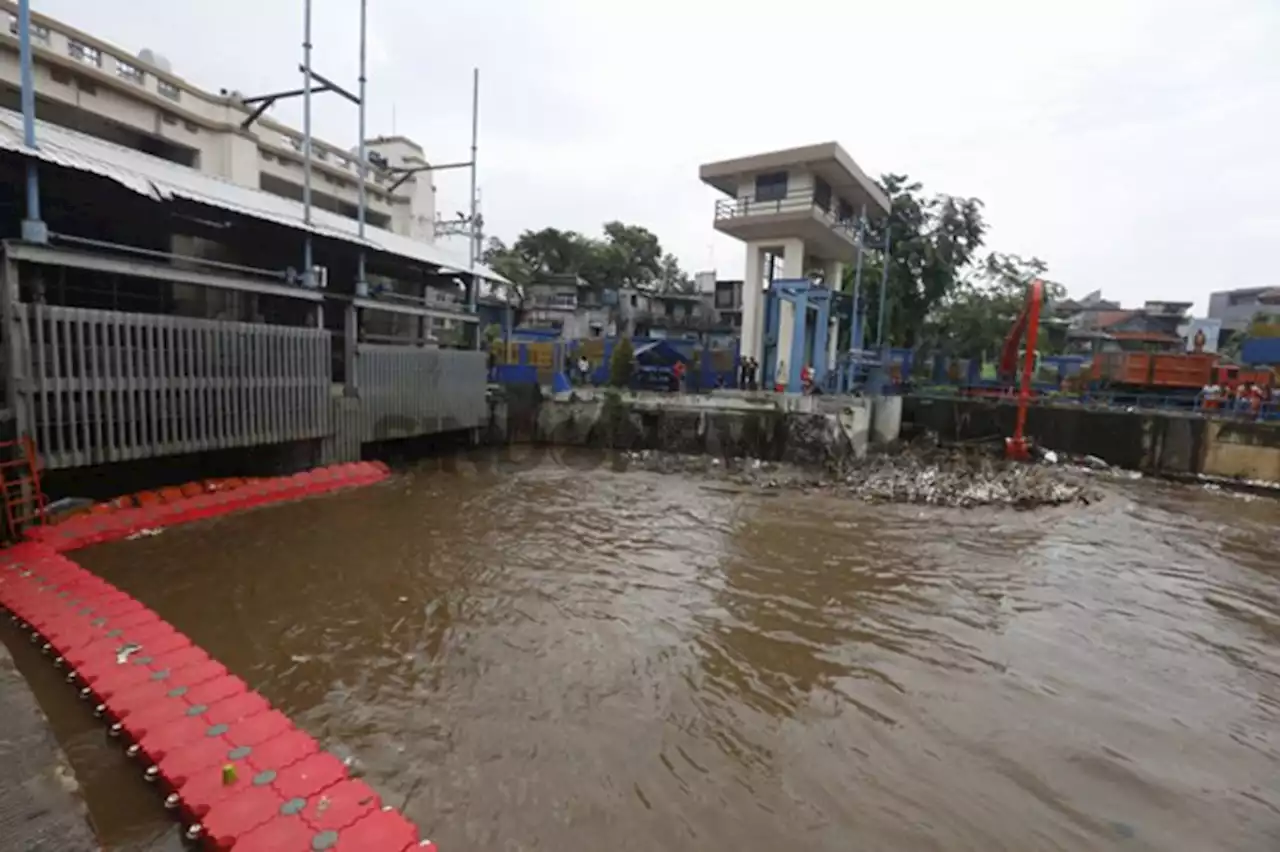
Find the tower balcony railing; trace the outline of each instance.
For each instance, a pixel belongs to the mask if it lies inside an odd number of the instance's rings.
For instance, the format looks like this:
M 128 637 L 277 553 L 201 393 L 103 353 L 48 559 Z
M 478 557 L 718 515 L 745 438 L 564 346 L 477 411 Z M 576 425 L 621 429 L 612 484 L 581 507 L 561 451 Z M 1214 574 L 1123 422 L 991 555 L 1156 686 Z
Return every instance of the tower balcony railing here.
M 834 204 L 824 206 L 818 203 L 811 187 L 791 191 L 779 197 L 763 200 L 755 198 L 718 200 L 715 209 L 715 222 L 725 224 L 749 219 L 753 217 L 786 214 L 807 213 L 825 222 L 828 227 L 856 243 L 858 230 L 857 217 L 852 214 L 845 216 L 841 215 Z

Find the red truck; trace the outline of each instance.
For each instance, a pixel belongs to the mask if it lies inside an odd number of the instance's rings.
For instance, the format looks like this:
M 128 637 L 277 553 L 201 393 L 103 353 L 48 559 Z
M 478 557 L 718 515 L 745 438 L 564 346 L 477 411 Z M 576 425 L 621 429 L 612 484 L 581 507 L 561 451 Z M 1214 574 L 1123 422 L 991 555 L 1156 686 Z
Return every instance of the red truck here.
M 1103 353 L 1092 358 L 1091 379 L 1109 386 L 1160 393 L 1194 393 L 1210 385 L 1231 389 L 1243 384 L 1255 384 L 1270 388 L 1275 384 L 1275 373 L 1268 369 L 1249 369 L 1234 365 L 1220 363 L 1216 354 L 1179 353 L 1157 354 L 1149 353 Z

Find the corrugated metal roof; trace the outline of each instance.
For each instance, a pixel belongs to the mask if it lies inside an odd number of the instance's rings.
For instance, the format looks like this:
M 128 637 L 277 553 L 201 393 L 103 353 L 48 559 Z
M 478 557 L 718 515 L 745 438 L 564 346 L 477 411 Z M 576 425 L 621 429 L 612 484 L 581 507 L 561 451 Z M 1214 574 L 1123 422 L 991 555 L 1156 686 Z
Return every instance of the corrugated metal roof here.
M 257 189 L 245 187 L 154 156 L 40 120 L 36 133 L 39 148 L 33 154 L 43 161 L 108 178 L 133 191 L 161 202 L 180 198 L 301 230 L 309 228 L 303 223 L 304 209 L 301 203 Z M 460 272 L 468 270 L 467 261 L 442 248 L 367 225 L 363 244 L 371 249 Z M 318 235 L 361 245 L 356 220 L 313 207 L 309 230 Z M 0 149 L 31 155 L 23 142 L 21 114 L 0 108 Z M 477 264 L 475 273 L 490 280 L 506 284 L 505 279 L 487 267 Z

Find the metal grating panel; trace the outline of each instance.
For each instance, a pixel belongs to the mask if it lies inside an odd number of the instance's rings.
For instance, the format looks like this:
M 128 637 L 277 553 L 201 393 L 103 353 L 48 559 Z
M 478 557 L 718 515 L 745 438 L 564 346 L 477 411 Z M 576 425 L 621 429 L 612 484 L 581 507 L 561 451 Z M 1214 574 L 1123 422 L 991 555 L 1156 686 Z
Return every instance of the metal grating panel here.
M 481 427 L 487 420 L 487 356 L 485 352 L 459 350 L 385 346 L 362 344 L 358 350 L 356 362 L 356 386 L 361 401 L 362 441 L 371 441 L 431 434 Z
M 18 385 L 29 433 L 35 436 L 47 468 L 64 468 L 323 437 L 329 432 L 330 361 L 328 333 L 319 329 L 239 323 L 29 304 L 18 304 L 24 357 Z

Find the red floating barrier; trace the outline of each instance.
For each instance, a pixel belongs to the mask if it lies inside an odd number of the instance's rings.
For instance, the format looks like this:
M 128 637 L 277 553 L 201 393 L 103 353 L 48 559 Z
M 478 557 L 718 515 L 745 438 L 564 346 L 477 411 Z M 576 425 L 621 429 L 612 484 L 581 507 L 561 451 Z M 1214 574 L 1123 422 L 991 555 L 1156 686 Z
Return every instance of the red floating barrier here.
M 282 815 L 258 827 L 237 840 L 234 846 L 235 852 L 311 852 L 315 834 L 298 816 Z M 365 849 L 383 849 L 378 846 L 366 846 Z
M 235 794 L 216 803 L 204 816 L 201 821 L 206 848 L 217 850 L 231 850 L 235 845 L 238 838 L 281 816 L 281 807 L 287 802 L 262 778 L 254 778 L 240 788 Z
M 245 755 L 244 759 L 249 767 L 258 772 L 269 771 L 278 772 L 294 765 L 318 751 L 318 745 L 313 738 L 301 731 L 292 729 L 252 747 L 251 751 Z
M 293 730 L 292 723 L 279 711 L 270 711 L 227 725 L 226 732 L 217 737 L 208 737 L 187 748 L 176 750 L 164 758 L 158 766 L 160 774 L 173 787 L 180 790 L 192 783 L 197 783 L 202 775 L 210 782 L 215 778 L 221 779 L 221 769 L 228 764 L 235 768 L 239 765 L 250 765 L 246 761 L 258 746 Z
M 299 798 L 307 799 L 324 791 L 347 777 L 347 767 L 333 755 L 327 752 L 316 751 L 280 771 L 271 785 L 287 799 Z
M 428 843 L 420 845 L 417 827 L 396 811 L 378 810 L 359 819 L 354 824 L 340 832 L 337 842 L 333 849 L 342 852 L 362 852 L 366 850 L 394 850 L 398 852 L 413 850 L 420 852 L 436 852 L 436 844 Z
M 29 541 L 0 552 L 0 604 L 32 629 L 32 637 L 79 678 L 81 692 L 117 732 L 133 742 L 128 751 L 148 763 L 147 776 L 171 791 L 167 802 L 200 827 L 187 835 L 202 838 L 204 849 L 283 852 L 328 849 L 391 852 L 436 848 L 418 839 L 414 825 L 392 810 L 383 811 L 377 793 L 364 782 L 349 777 L 345 765 L 235 676 L 140 602 L 58 554 L 63 550 L 127 536 L 135 531 L 219 515 L 241 508 L 337 490 L 386 478 L 386 466 L 350 463 L 283 478 L 253 481 L 231 491 L 210 493 L 194 486 L 137 496 L 140 506 L 71 518 L 61 525 L 29 531 Z
M 193 687 L 184 698 L 190 703 L 208 706 L 244 693 L 248 690 L 248 686 L 239 678 L 233 675 L 228 674 L 222 677 L 214 679 Z
M 318 833 L 326 831 L 339 831 L 353 825 L 356 821 L 380 808 L 381 800 L 375 791 L 364 782 L 357 779 L 347 778 L 323 791 L 320 795 L 309 798 L 300 813 L 304 821 Z
M 295 730 L 291 721 L 281 712 L 274 709 L 244 718 L 229 726 L 228 731 L 222 735 L 226 741 L 237 748 L 246 747 L 253 748 Z M 287 765 L 282 760 L 281 765 Z
M 270 706 L 266 699 L 256 692 L 246 691 L 209 705 L 204 715 L 211 724 L 231 724 L 268 711 Z

